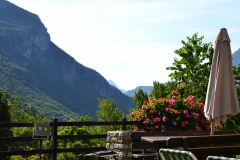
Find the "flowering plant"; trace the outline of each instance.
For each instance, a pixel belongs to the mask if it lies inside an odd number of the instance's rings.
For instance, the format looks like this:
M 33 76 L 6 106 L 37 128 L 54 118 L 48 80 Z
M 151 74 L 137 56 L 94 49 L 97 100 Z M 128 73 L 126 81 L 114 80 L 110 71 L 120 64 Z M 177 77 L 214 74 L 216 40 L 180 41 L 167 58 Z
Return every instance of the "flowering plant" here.
M 204 113 L 204 106 L 199 99 L 194 99 L 194 96 L 191 95 L 186 99 L 183 98 L 182 109 L 181 106 L 181 101 L 180 97 L 177 92 L 172 92 L 172 99 L 160 98 L 157 100 L 152 97 L 149 98 L 148 102 L 144 101 L 142 108 L 137 111 L 131 113 L 131 117 L 132 117 L 134 121 L 144 121 L 143 124 L 145 125 L 133 125 L 135 131 L 159 131 L 164 132 L 169 127 L 173 127 L 177 130 L 182 131 L 193 131 L 209 130 L 210 122 L 205 118 Z

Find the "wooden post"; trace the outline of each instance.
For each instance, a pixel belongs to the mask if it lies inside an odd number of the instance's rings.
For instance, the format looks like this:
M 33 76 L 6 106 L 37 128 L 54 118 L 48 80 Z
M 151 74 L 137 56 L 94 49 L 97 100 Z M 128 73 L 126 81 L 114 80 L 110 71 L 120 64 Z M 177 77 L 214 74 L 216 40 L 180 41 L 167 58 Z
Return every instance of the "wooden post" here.
M 121 129 L 122 131 L 126 130 L 126 123 L 124 123 L 123 125 L 122 123 Z M 122 119 L 122 122 L 126 122 L 126 118 L 124 116 Z
M 52 122 L 53 121 L 54 122 L 54 126 L 52 128 L 52 137 L 53 135 L 52 149 L 54 149 L 54 152 L 52 154 L 52 160 L 56 160 L 57 158 L 57 152 L 56 154 L 57 148 L 57 132 L 58 124 L 57 126 L 58 119 L 57 118 L 53 118 Z

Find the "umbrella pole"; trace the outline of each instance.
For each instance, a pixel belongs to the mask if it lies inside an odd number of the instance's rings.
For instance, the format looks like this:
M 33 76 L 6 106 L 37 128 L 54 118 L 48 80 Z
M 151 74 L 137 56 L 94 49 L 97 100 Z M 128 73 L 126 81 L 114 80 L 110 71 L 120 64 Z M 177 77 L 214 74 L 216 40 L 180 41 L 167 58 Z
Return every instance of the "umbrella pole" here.
M 214 120 L 211 120 L 211 131 L 210 135 L 214 135 Z

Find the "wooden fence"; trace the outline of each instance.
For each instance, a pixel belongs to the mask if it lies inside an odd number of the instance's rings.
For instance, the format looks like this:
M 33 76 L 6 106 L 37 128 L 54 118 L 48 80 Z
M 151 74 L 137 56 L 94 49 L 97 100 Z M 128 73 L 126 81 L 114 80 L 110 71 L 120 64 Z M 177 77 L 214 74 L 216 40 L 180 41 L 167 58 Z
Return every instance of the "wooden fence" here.
M 111 125 L 121 125 L 121 130 L 126 130 L 126 125 L 143 124 L 143 122 L 141 121 L 126 121 L 126 118 L 122 118 L 122 121 L 114 122 L 58 122 L 58 118 L 53 118 L 52 122 L 50 122 L 50 126 L 52 127 L 52 136 L 49 136 L 49 138 L 53 138 L 52 143 L 52 149 L 46 149 L 41 151 L 42 154 L 52 154 L 51 158 L 52 160 L 56 160 L 57 156 L 57 153 L 68 152 L 76 152 L 81 153 L 98 151 L 105 150 L 107 149 L 104 147 L 98 147 L 78 148 L 57 148 L 57 140 L 60 139 L 85 139 L 102 138 L 106 138 L 107 136 L 106 134 L 90 135 L 57 135 L 57 127 L 60 126 L 90 126 Z M 31 150 L 29 151 L 0 151 L 0 158 L 1 160 L 1 156 L 24 155 L 30 155 L 39 154 L 39 150 Z M 0 123 L 0 130 L 1 128 L 12 127 L 34 127 L 34 123 Z M 30 137 L 0 137 L 0 142 L 22 141 L 33 141 L 32 137 L 28 136 Z M 46 138 L 46 136 L 36 136 L 33 138 Z

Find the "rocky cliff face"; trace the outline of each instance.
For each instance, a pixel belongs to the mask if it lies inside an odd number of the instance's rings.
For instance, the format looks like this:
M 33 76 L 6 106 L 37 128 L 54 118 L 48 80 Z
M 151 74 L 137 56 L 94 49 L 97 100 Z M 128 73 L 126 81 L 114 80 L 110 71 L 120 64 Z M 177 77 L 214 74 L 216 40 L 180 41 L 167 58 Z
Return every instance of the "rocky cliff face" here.
M 4 0 L 0 0 L 0 55 L 4 55 L 4 64 L 11 59 L 12 66 L 10 68 L 5 67 L 4 69 L 9 71 L 14 70 L 12 67 L 18 66 L 15 70 L 18 70 L 16 77 L 19 84 L 24 85 L 18 94 L 24 97 L 31 102 L 39 106 L 39 110 L 46 114 L 45 110 L 49 110 L 49 107 L 60 109 L 66 107 L 70 111 L 75 113 L 79 110 L 79 106 L 81 106 L 85 109 L 85 113 L 93 117 L 94 117 L 96 112 L 98 103 L 97 99 L 98 97 L 103 98 L 109 97 L 115 101 L 117 107 L 126 114 L 128 113 L 130 107 L 135 109 L 135 106 L 132 99 L 122 93 L 114 87 L 108 84 L 107 80 L 97 72 L 94 70 L 86 67 L 75 61 L 75 59 L 62 50 L 52 42 L 51 43 L 50 35 L 38 16 L 20 8 L 9 2 Z M 54 105 L 50 105 L 50 102 L 43 104 L 42 95 L 51 99 L 54 100 Z M 46 116 L 53 116 L 55 111 L 47 111 L 52 113 Z M 39 95 L 34 95 L 36 90 Z M 28 91 L 23 89 L 28 87 Z

